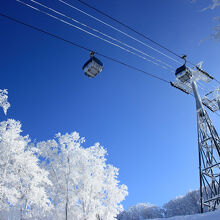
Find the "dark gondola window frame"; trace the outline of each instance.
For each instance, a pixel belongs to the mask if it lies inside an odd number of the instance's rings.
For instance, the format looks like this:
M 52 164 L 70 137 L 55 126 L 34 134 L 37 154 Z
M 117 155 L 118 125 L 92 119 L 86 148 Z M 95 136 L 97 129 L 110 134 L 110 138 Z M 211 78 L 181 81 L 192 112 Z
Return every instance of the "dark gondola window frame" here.
M 90 58 L 85 64 L 84 64 L 82 68 L 83 70 L 87 67 L 89 63 L 93 63 L 91 62 L 93 61 L 99 65 L 103 68 L 104 66 L 102 62 L 97 58 L 95 57 Z

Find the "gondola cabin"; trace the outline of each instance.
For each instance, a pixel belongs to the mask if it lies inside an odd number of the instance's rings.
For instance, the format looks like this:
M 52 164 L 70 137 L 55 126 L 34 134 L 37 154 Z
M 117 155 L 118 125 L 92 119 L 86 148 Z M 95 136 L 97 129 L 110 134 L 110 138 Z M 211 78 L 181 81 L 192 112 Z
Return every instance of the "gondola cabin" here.
M 83 68 L 82 68 L 86 76 L 87 75 L 89 77 L 93 78 L 99 73 L 103 70 L 104 66 L 102 62 L 99 59 L 92 55 L 90 59 L 84 64 Z
M 186 67 L 185 64 L 184 65 L 176 69 L 175 75 L 177 79 L 181 81 L 183 83 L 185 82 L 189 82 L 192 76 L 192 73 L 189 68 Z

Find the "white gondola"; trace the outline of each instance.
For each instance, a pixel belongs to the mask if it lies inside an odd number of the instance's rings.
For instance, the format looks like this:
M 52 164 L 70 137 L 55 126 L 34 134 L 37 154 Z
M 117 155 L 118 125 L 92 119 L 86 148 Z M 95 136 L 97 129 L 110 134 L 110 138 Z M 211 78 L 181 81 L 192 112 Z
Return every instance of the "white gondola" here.
M 189 82 L 192 77 L 192 73 L 190 69 L 186 67 L 185 63 L 184 65 L 176 69 L 176 70 L 175 74 L 177 79 L 181 81 L 182 83 L 187 82 Z
M 89 77 L 93 78 L 99 73 L 103 70 L 104 66 L 102 62 L 97 58 L 94 56 L 94 52 L 90 52 L 90 56 L 91 58 L 84 64 L 83 68 L 82 68 L 86 76 L 87 75 Z

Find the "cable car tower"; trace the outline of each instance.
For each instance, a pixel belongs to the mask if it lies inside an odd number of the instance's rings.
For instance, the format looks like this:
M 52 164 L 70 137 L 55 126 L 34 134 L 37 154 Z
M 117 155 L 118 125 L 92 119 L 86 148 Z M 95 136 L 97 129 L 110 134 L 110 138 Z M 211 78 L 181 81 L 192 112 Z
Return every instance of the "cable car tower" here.
M 177 69 L 175 74 L 176 76 L 176 82 L 171 82 L 171 85 L 178 89 L 188 94 L 193 93 L 196 101 L 197 123 L 198 140 L 199 162 L 200 190 L 200 196 L 201 212 L 203 214 L 204 208 L 210 211 L 217 210 L 215 209 L 220 208 L 220 140 L 216 130 L 211 121 L 206 111 L 204 105 L 213 112 L 220 110 L 220 89 L 218 88 L 215 90 L 210 92 L 201 98 L 197 86 L 197 82 L 201 80 L 202 81 L 207 83 L 214 79 L 207 73 L 198 66 L 194 69 L 190 69 L 186 67 L 186 59 L 185 64 Z M 185 59 L 185 56 L 182 58 Z

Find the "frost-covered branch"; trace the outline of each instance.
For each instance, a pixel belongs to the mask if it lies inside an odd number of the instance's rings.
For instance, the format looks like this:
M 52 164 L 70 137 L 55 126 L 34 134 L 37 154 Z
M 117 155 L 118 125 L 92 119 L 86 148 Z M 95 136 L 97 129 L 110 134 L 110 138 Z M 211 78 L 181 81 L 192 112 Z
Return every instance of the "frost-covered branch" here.
M 21 123 L 12 119 L 0 123 L 0 220 L 8 219 L 13 220 L 9 216 L 14 214 L 16 220 L 20 219 L 45 219 L 52 219 L 67 220 L 69 219 L 80 220 L 84 219 L 89 220 L 115 220 L 117 216 L 123 209 L 121 203 L 127 195 L 127 186 L 119 183 L 118 178 L 118 169 L 113 166 L 106 163 L 106 156 L 107 152 L 101 145 L 97 143 L 87 148 L 81 147 L 86 139 L 80 137 L 77 132 L 68 133 L 63 135 L 57 134 L 55 139 L 50 140 L 38 143 L 32 143 L 28 136 L 22 136 L 21 132 Z M 6 113 L 10 105 L 7 100 L 8 96 L 7 90 L 0 90 L 0 105 Z M 1 214 L 9 217 L 2 218 Z
M 105 157 L 107 153 L 105 149 L 97 143 L 93 146 L 87 148 L 81 147 L 85 140 L 79 136 L 78 132 L 72 132 L 74 133 L 64 135 L 58 134 L 55 139 L 38 143 L 37 147 L 40 151 L 41 157 L 45 158 L 44 162 L 42 166 L 49 171 L 49 177 L 53 183 L 53 186 L 48 188 L 51 200 L 53 201 L 56 208 L 53 216 L 57 216 L 58 219 L 65 219 L 83 220 L 81 219 L 96 220 L 98 218 L 102 220 L 114 220 L 122 209 L 121 201 L 123 201 L 127 194 L 127 188 L 124 184 L 119 184 L 118 177 L 118 169 L 113 166 L 106 163 L 106 159 Z
M 0 107 L 2 107 L 5 114 L 7 114 L 7 111 L 10 106 L 10 103 L 8 101 L 8 91 L 6 89 L 2 90 L 0 88 Z
M 212 0 L 212 3 L 207 7 L 201 10 L 204 11 L 210 9 L 212 10 L 219 6 L 220 6 L 220 0 Z
M 30 141 L 28 136 L 21 136 L 21 126 L 20 122 L 11 119 L 0 123 L 0 211 L 6 210 L 9 208 L 16 207 L 17 213 L 20 217 L 16 219 L 21 219 L 21 215 L 26 217 L 32 215 L 36 216 L 39 211 L 41 217 L 52 208 L 50 200 L 45 191 L 45 186 L 51 186 L 52 184 L 48 177 L 48 171 L 45 170 L 39 167 L 39 160 L 28 147 Z
M 214 32 L 211 36 L 213 39 L 220 40 L 220 21 L 220 17 L 216 17 L 215 16 L 214 21 L 217 21 L 219 24 L 217 24 L 214 28 Z M 206 8 L 205 8 L 201 11 L 204 11 L 210 9 L 212 10 L 219 6 L 220 6 L 220 0 L 212 0 L 212 4 Z
M 215 17 L 214 20 L 215 21 L 219 22 L 218 23 L 214 28 L 214 33 L 212 34 L 212 38 L 218 40 L 220 40 L 220 17 Z
M 215 39 L 216 40 L 220 40 L 220 21 L 220 17 L 216 17 L 215 16 L 214 21 L 217 21 L 219 24 L 217 24 L 214 28 L 214 32 L 211 36 L 211 38 Z M 201 12 L 203 12 L 207 10 L 213 10 L 217 7 L 220 6 L 220 0 L 212 0 L 210 5 L 202 9 Z M 197 0 L 191 0 L 192 3 L 199 1 Z

